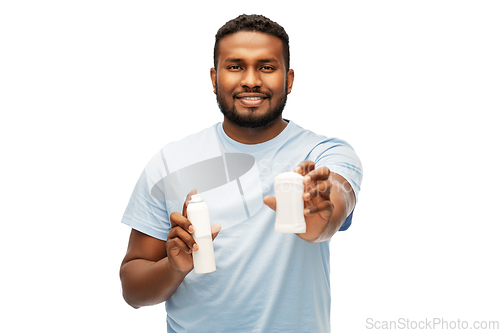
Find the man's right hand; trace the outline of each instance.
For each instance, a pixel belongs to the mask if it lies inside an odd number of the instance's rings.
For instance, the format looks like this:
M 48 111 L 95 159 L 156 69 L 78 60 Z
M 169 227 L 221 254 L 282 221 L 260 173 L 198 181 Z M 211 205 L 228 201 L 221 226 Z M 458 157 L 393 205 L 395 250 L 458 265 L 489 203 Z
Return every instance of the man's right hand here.
M 186 274 L 194 268 L 193 264 L 192 251 L 198 250 L 198 246 L 195 241 L 192 235 L 195 232 L 194 227 L 187 218 L 187 207 L 192 195 L 196 194 L 196 190 L 192 190 L 187 196 L 183 206 L 183 210 L 182 215 L 176 211 L 170 215 L 171 228 L 167 238 L 166 246 L 167 248 L 167 256 L 172 268 L 177 271 Z M 211 225 L 212 239 L 214 239 L 221 229 L 220 224 Z

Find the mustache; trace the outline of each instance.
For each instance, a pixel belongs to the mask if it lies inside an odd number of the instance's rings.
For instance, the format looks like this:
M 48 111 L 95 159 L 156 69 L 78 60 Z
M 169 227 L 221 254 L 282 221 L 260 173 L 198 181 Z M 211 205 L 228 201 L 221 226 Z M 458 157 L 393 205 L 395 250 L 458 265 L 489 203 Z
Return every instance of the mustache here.
M 240 94 L 247 93 L 256 93 L 265 95 L 268 99 L 269 98 L 271 97 L 271 93 L 266 91 L 263 91 L 259 89 L 244 89 L 246 90 L 235 92 L 232 96 L 233 98 L 237 98 Z

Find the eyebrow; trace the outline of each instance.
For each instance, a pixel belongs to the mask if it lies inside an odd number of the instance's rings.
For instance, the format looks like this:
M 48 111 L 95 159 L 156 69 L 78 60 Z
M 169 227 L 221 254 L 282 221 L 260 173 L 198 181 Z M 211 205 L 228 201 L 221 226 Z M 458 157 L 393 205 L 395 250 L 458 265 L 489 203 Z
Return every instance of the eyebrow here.
M 275 58 L 267 58 L 265 59 L 260 59 L 256 61 L 259 63 L 265 63 L 280 62 Z M 229 59 L 225 59 L 224 62 L 241 62 L 244 60 L 240 58 L 227 58 Z
M 270 58 L 266 59 L 259 59 L 258 62 L 261 63 L 265 63 L 278 62 L 278 60 L 274 58 Z

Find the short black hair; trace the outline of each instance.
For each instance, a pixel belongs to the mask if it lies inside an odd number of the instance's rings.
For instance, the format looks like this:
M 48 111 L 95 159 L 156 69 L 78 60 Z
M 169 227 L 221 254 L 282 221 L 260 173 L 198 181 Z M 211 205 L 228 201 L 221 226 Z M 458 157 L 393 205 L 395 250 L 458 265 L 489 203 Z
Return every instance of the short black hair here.
M 245 31 L 253 31 L 260 32 L 278 37 L 282 41 L 283 49 L 283 54 L 285 61 L 286 72 L 288 72 L 290 65 L 289 37 L 284 28 L 277 23 L 261 15 L 252 14 L 252 15 L 243 14 L 229 21 L 220 28 L 215 36 L 214 57 L 214 68 L 217 69 L 217 64 L 219 53 L 219 44 L 221 39 L 236 32 Z

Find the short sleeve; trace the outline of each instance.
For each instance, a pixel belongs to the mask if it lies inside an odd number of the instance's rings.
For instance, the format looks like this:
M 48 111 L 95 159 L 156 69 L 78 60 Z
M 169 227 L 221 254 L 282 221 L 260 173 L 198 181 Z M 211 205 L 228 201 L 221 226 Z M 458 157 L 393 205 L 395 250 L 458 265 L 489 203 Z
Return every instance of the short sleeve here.
M 310 155 L 310 159 L 314 161 L 317 168 L 322 166 L 326 166 L 333 172 L 338 174 L 348 181 L 354 192 L 356 201 L 358 201 L 359 193 L 363 176 L 363 170 L 361 162 L 354 150 L 347 142 L 337 139 L 327 139 L 315 146 Z M 353 212 L 347 218 L 340 229 L 341 232 L 348 229 L 352 222 L 352 218 Z
M 147 167 L 142 173 L 134 189 L 122 219 L 122 223 L 126 224 L 132 228 L 148 235 L 152 237 L 166 241 L 168 233 L 170 229 L 169 213 L 168 213 L 165 201 L 154 197 L 151 192 L 148 180 Z

